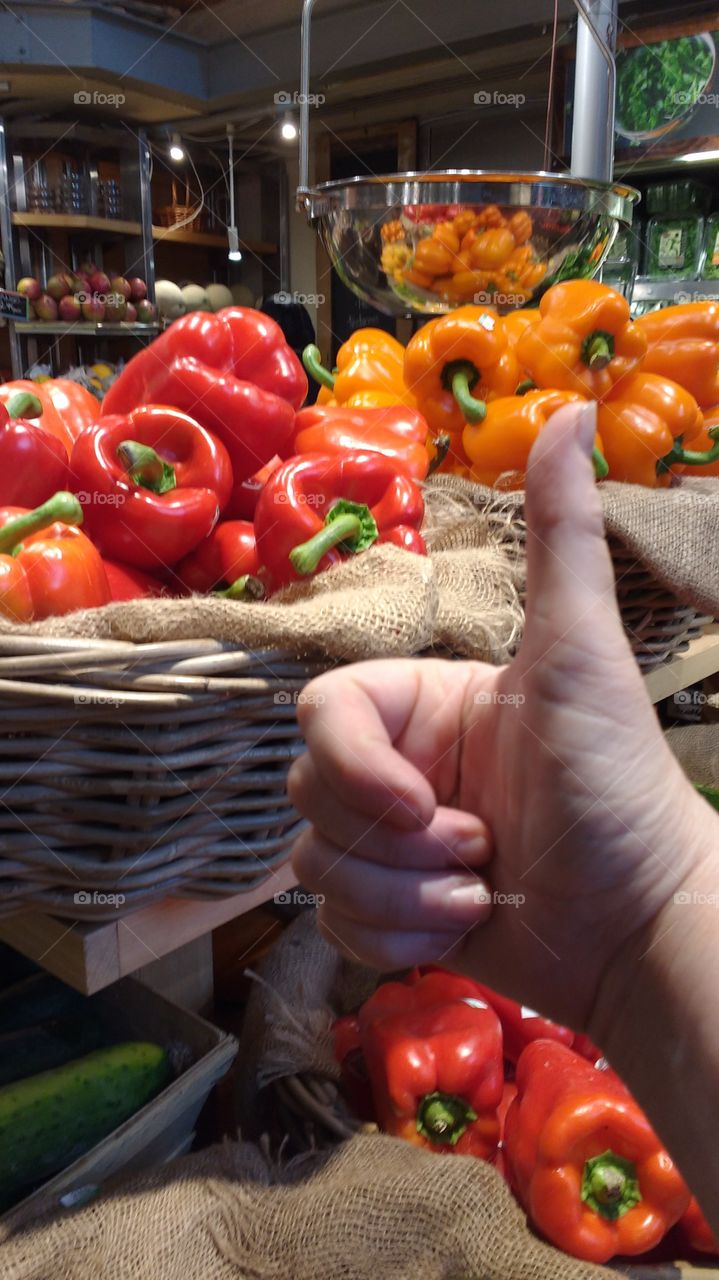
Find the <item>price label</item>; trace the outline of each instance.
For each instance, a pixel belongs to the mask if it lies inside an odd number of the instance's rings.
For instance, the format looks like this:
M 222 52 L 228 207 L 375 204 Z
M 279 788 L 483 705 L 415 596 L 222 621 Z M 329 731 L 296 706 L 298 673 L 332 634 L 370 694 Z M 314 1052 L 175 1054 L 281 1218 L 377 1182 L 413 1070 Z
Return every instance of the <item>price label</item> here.
M 19 320 L 28 320 L 28 299 L 23 295 L 14 291 L 4 290 L 0 289 L 0 316 L 10 319 Z

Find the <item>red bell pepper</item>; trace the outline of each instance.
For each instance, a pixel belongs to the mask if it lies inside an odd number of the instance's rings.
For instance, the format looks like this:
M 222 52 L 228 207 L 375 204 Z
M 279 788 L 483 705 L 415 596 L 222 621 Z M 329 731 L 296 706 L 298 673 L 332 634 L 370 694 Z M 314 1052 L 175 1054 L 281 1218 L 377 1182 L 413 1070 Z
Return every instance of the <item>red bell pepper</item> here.
M 60 492 L 35 510 L 12 507 L 0 507 L 0 616 L 19 622 L 39 620 L 105 604 L 110 600 L 110 591 L 103 563 L 98 551 L 77 526 L 82 522 L 83 512 L 77 498 L 69 492 Z
M 110 591 L 110 597 L 113 602 L 123 602 L 135 599 L 155 598 L 170 594 L 166 586 L 160 579 L 141 571 L 108 559 L 103 560 Z
M 576 1034 L 568 1028 L 554 1022 L 481 984 L 477 983 L 477 989 L 481 996 L 495 1010 L 502 1026 L 504 1051 L 504 1056 L 515 1064 L 528 1043 L 538 1039 L 548 1039 L 572 1046 Z
M 249 381 L 240 380 L 229 374 L 220 373 L 190 357 L 182 357 L 158 371 L 157 376 L 149 380 L 150 398 L 157 403 L 170 404 L 194 417 L 225 446 L 230 457 L 235 486 L 283 450 L 291 436 L 295 411 L 287 401 Z
M 219 441 L 186 414 L 160 405 L 147 405 L 126 414 L 107 417 L 81 435 L 73 449 L 71 464 L 75 488 L 83 504 L 88 532 L 104 555 L 146 570 L 172 566 L 190 552 L 212 530 L 233 486 L 228 454 Z
M 260 565 L 256 545 L 254 526 L 251 521 L 223 521 L 176 567 L 174 576 L 187 591 L 205 593 L 221 588 L 231 588 L 240 579 L 257 575 Z
M 342 454 L 309 455 L 291 458 L 273 473 L 260 496 L 254 521 L 259 556 L 275 587 L 326 569 L 351 554 L 359 553 L 376 541 L 390 542 L 422 555 L 427 552 L 419 530 L 425 510 L 420 488 L 405 475 L 399 475 L 393 460 L 377 453 L 353 451 Z
M 314 405 L 301 410 L 296 416 L 292 452 L 296 454 L 342 452 L 367 449 L 378 452 L 393 459 L 397 468 L 412 479 L 423 480 L 428 474 L 430 460 L 427 445 L 429 432 L 426 421 L 417 410 L 398 405 L 371 408 L 350 408 L 346 406 Z
M 280 465 L 282 460 L 279 456 L 276 456 L 251 476 L 235 485 L 224 513 L 225 520 L 253 520 L 261 491 L 269 478 Z
M 686 1243 L 693 1249 L 699 1252 L 711 1254 L 719 1256 L 719 1244 L 696 1199 L 692 1198 L 688 1207 L 680 1220 L 679 1226 Z
M 70 475 L 67 450 L 60 439 L 45 429 L 40 419 L 43 412 L 42 403 L 34 393 L 18 392 L 0 405 L 0 503 L 31 508 L 45 502 L 55 493 L 68 488 Z
M 251 309 L 229 307 L 214 314 L 194 313 L 179 319 L 143 351 L 134 356 L 108 392 L 103 405 L 103 414 L 127 413 L 143 403 L 166 403 L 191 414 L 206 428 L 218 435 L 230 454 L 236 486 L 285 448 L 291 434 L 294 412 L 307 396 L 307 378 L 298 359 L 286 343 L 280 328 L 271 318 Z
M 246 381 L 287 401 L 294 409 L 298 409 L 307 396 L 308 382 L 302 364 L 286 342 L 280 326 L 268 316 L 253 309 L 231 306 L 214 313 L 194 312 L 175 321 L 155 340 L 130 360 L 106 394 L 102 413 L 124 413 L 152 399 L 154 385 L 175 360 L 189 357 L 215 371 Z
M 350 1014 L 336 1020 L 332 1028 L 335 1057 L 340 1066 L 341 1072 L 340 1081 L 342 1093 L 352 1112 L 356 1117 L 366 1123 L 376 1122 L 376 1116 L 370 1081 L 361 1041 L 358 1014 Z
M 651 1250 L 680 1218 L 689 1204 L 689 1191 L 637 1103 L 612 1071 L 600 1071 L 565 1046 L 554 1041 L 538 1040 L 528 1045 L 518 1061 L 516 1076 L 518 1095 L 507 1116 L 504 1148 L 513 1187 L 535 1226 L 556 1246 L 577 1257 L 601 1264 L 618 1254 L 632 1256 Z
M 473 982 L 454 974 L 430 973 L 411 987 L 403 983 L 383 983 L 359 1011 L 359 1028 L 380 1127 L 419 1146 L 446 1154 L 473 1155 L 489 1160 L 495 1155 L 499 1136 L 498 1108 L 503 1092 L 501 1029 L 497 1017 L 487 1004 L 477 999 Z
M 505 1180 L 509 1181 L 509 1176 L 504 1148 L 504 1142 L 506 1127 L 506 1119 L 512 1104 L 517 1095 L 517 1087 L 515 1081 L 505 1080 L 502 1097 L 498 1110 L 498 1117 L 500 1129 L 500 1137 L 499 1146 L 494 1161 L 494 1166 Z

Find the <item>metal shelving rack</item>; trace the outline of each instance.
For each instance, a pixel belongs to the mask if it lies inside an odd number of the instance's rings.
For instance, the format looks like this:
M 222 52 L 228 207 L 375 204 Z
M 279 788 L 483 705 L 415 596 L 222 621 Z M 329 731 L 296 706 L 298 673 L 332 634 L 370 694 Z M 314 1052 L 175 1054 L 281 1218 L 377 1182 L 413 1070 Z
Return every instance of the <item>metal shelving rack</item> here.
M 11 290 L 21 276 L 33 274 L 33 261 L 40 260 L 42 277 L 47 278 L 52 254 L 46 236 L 53 231 L 65 231 L 75 245 L 82 245 L 82 253 L 102 265 L 104 246 L 120 239 L 127 241 L 126 251 L 133 263 L 133 273 L 145 279 L 149 300 L 155 301 L 155 286 L 151 188 L 151 154 L 144 130 L 137 131 L 137 149 L 119 145 L 122 189 L 133 194 L 135 219 L 102 218 L 94 205 L 97 188 L 97 170 L 91 160 L 90 171 L 90 210 L 88 214 L 66 214 L 28 210 L 22 157 L 11 142 L 6 123 L 0 120 L 0 240 L 5 261 L 5 287 Z M 101 323 L 96 325 L 85 323 L 71 324 L 9 321 L 9 334 L 13 376 L 20 379 L 27 367 L 37 359 L 37 338 L 72 336 L 85 340 L 130 337 L 140 342 L 150 341 L 159 330 L 156 324 Z

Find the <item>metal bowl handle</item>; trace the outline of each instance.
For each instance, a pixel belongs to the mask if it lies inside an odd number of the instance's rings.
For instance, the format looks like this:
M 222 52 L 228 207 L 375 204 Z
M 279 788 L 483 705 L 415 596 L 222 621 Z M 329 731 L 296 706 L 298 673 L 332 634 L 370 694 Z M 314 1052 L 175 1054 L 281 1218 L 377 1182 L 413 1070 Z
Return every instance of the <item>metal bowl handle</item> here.
M 309 109 L 310 79 L 311 19 L 315 0 L 304 0 L 302 9 L 301 30 L 301 64 L 300 97 L 299 158 L 299 183 L 297 193 L 298 206 L 306 209 L 309 192 Z

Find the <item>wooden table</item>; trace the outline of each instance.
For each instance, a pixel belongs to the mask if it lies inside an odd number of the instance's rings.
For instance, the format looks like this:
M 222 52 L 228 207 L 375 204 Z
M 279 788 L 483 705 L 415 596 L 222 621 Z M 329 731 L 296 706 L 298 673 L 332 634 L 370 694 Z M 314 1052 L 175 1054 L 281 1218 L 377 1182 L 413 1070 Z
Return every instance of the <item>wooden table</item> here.
M 176 991 L 184 984 L 188 1003 L 199 1005 L 212 977 L 209 938 L 214 929 L 291 889 L 296 882 L 289 864 L 271 874 L 265 882 L 251 892 L 219 900 L 166 899 L 153 906 L 141 908 L 115 921 L 92 924 L 67 922 L 39 912 L 27 912 L 0 920 L 0 939 L 80 991 L 90 994 L 133 972 L 146 971 L 149 984 Z M 719 625 L 713 624 L 683 652 L 644 677 L 653 704 L 719 671 Z M 162 965 L 163 958 L 171 955 L 173 959 Z

